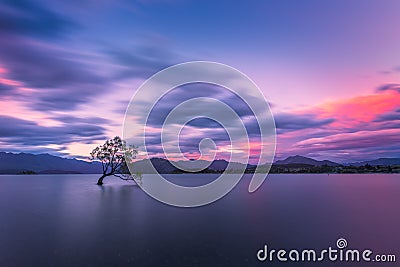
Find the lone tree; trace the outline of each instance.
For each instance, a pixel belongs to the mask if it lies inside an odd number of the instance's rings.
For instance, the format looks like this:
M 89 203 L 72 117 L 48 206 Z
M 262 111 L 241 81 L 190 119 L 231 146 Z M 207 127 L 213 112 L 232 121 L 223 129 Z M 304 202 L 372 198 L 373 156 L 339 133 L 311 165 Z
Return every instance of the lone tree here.
M 132 175 L 129 173 L 126 158 L 130 164 L 136 156 L 138 152 L 136 147 L 132 146 L 127 146 L 126 141 L 122 140 L 118 135 L 112 139 L 106 141 L 104 144 L 97 147 L 90 153 L 92 160 L 99 160 L 102 164 L 102 168 L 103 174 L 98 180 L 97 185 L 103 185 L 103 179 L 108 176 L 115 176 L 123 180 L 127 181 L 131 180 L 136 182 L 141 181 L 141 175 L 139 174 Z

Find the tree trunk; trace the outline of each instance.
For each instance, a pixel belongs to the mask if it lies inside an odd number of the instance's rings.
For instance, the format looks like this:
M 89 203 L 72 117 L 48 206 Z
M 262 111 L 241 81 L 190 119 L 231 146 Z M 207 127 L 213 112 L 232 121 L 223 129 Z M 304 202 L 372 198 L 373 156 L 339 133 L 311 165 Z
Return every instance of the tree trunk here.
M 103 185 L 103 180 L 106 176 L 104 173 L 98 180 L 97 185 Z

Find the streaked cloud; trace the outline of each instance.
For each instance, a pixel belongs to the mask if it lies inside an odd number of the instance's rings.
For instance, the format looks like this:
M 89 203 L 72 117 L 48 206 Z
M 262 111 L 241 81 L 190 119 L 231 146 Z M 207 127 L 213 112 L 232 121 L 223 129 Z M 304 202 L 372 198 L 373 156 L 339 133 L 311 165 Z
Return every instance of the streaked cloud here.
M 335 159 L 342 162 L 344 161 L 359 160 L 366 158 L 370 158 L 396 156 L 396 152 L 400 151 L 399 145 L 400 115 L 399 111 L 400 95 L 397 91 L 389 90 L 381 90 L 376 93 L 321 104 L 314 108 L 310 107 L 306 111 L 320 118 L 334 118 L 333 122 L 329 124 L 317 126 L 309 130 L 305 129 L 299 129 L 298 131 L 282 133 L 279 137 L 281 140 L 278 145 L 278 154 L 282 157 L 293 154 L 299 154 L 311 156 L 318 158 L 328 158 Z
M 3 147 L 13 147 L 13 150 L 18 149 L 22 151 L 28 150 L 29 151 L 54 152 L 56 147 L 60 153 L 67 154 L 66 148 L 70 143 L 79 142 L 77 143 L 89 144 L 107 138 L 106 131 L 102 126 L 91 123 L 83 122 L 78 120 L 58 126 L 44 126 L 40 125 L 35 122 L 8 116 L 0 116 L 0 124 L 7 127 L 0 127 L 0 145 Z
M 400 92 L 400 84 L 392 83 L 388 83 L 390 84 L 385 84 L 380 86 L 377 90 L 379 91 L 383 91 L 392 90 Z
M 188 60 L 211 60 L 229 64 L 243 71 L 257 82 L 267 97 L 272 100 L 278 135 L 278 157 L 300 154 L 323 158 L 343 160 L 395 155 L 400 151 L 398 136 L 400 109 L 400 81 L 397 75 L 400 69 L 396 60 L 400 39 L 396 27 L 400 22 L 396 12 L 400 6 L 395 2 L 367 2 L 361 12 L 358 2 L 343 5 L 341 1 L 311 5 L 300 3 L 288 6 L 276 1 L 245 5 L 238 2 L 215 3 L 207 0 L 200 6 L 193 3 L 151 3 L 124 1 L 75 1 L 65 2 L 41 0 L 4 0 L 0 4 L 0 149 L 7 151 L 46 152 L 85 156 L 92 143 L 120 133 L 120 126 L 129 98 L 141 82 L 165 67 Z M 221 88 L 196 84 L 189 89 L 181 86 L 159 100 L 149 118 L 148 149 L 155 155 L 161 155 L 162 149 L 159 128 L 170 111 L 179 104 L 193 97 L 215 97 L 233 108 L 249 132 L 253 156 L 259 152 L 260 131 L 251 111 L 241 99 Z M 217 145 L 219 156 L 225 157 L 229 148 L 228 136 L 218 123 L 208 119 L 200 118 L 190 121 L 183 130 L 180 144 L 185 153 L 192 156 L 198 153 L 198 144 L 203 138 L 211 137 Z M 139 104 L 135 116 L 145 116 Z M 384 70 L 385 75 L 379 75 L 378 70 Z M 237 20 L 238 13 L 243 19 Z
M 292 131 L 313 128 L 321 127 L 330 124 L 336 120 L 332 118 L 327 118 L 319 119 L 316 114 L 299 114 L 283 113 L 279 113 L 274 116 L 275 120 L 277 129 L 282 133 L 286 131 Z
M 50 38 L 63 36 L 65 32 L 72 30 L 77 25 L 70 19 L 68 17 L 49 9 L 44 5 L 35 1 L 25 0 L 5 0 L 0 3 L 0 34 L 21 35 L 28 35 L 36 37 L 41 37 Z

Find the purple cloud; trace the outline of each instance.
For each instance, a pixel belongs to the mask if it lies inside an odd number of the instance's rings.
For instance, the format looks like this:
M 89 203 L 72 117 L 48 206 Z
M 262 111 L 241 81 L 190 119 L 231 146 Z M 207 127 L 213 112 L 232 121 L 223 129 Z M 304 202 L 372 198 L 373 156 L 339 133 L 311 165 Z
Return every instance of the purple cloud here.
M 316 118 L 316 115 L 312 114 L 299 114 L 283 113 L 279 113 L 274 115 L 276 126 L 280 134 L 281 133 L 311 128 L 318 128 L 329 124 L 335 121 L 333 118 L 320 119 Z
M 63 36 L 65 32 L 69 31 L 77 25 L 66 17 L 47 8 L 45 6 L 32 1 L 24 0 L 5 0 L 0 3 L 0 34 L 10 34 L 29 35 L 44 38 Z
M 35 146 L 58 145 L 66 145 L 73 142 L 90 143 L 96 140 L 103 140 L 107 138 L 105 129 L 101 126 L 83 122 L 73 122 L 67 123 L 61 126 L 42 126 L 34 122 L 7 116 L 0 116 L 0 124 L 8 126 L 0 128 L 0 138 L 1 142 L 12 144 L 19 146 Z
M 400 121 L 400 109 L 397 109 L 397 110 L 382 114 L 378 115 L 376 119 L 373 121 L 378 122 L 385 122 L 390 121 L 388 122 L 395 121 Z M 399 125 L 398 123 L 397 125 Z
M 377 90 L 380 91 L 394 90 L 395 91 L 400 92 L 400 84 L 394 83 L 387 83 L 389 84 L 385 84 L 378 87 Z
M 125 79 L 142 78 L 146 79 L 155 73 L 169 66 L 176 64 L 180 62 L 178 59 L 182 57 L 174 53 L 173 51 L 162 45 L 158 45 L 150 42 L 145 44 L 131 46 L 129 49 L 125 48 L 106 48 L 105 54 L 110 58 L 109 59 L 120 66 L 114 70 L 115 79 Z

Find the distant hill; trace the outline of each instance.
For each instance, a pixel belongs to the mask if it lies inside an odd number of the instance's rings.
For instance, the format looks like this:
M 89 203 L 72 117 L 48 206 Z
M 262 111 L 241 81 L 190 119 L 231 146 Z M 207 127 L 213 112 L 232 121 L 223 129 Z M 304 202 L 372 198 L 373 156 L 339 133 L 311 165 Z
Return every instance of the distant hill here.
M 36 155 L 27 153 L 12 153 L 0 152 L 0 174 L 38 173 L 39 174 L 79 174 L 102 173 L 102 168 L 100 162 L 90 162 L 74 159 L 69 159 L 55 156 L 48 154 L 40 154 Z M 153 158 L 151 159 L 140 160 L 134 163 L 135 170 L 142 173 L 153 173 L 153 164 L 158 173 L 176 173 L 181 171 L 166 159 L 158 158 Z M 175 162 L 175 165 L 190 169 L 192 168 L 196 169 L 196 165 L 203 164 L 209 165 L 208 170 L 215 171 L 222 171 L 226 169 L 229 163 L 225 160 L 216 160 L 212 162 L 183 161 Z M 245 168 L 246 166 L 241 163 L 232 162 L 229 169 L 234 170 Z M 256 167 L 251 164 L 246 167 Z
M 152 158 L 151 160 L 147 159 L 136 161 L 134 164 L 134 168 L 137 172 L 144 173 L 151 173 L 155 172 L 151 164 L 152 163 L 157 172 L 165 174 L 172 173 L 176 173 L 181 171 L 176 166 L 186 169 L 189 169 L 194 171 L 198 170 L 202 166 L 208 166 L 207 169 L 213 171 L 222 171 L 227 169 L 229 162 L 225 160 L 215 160 L 212 162 L 201 160 L 203 161 L 177 161 L 173 164 L 169 161 L 165 159 L 159 158 Z M 246 165 L 241 163 L 231 162 L 228 170 L 233 170 L 246 169 Z M 247 165 L 247 168 L 254 168 L 254 165 Z
M 0 152 L 0 174 L 38 173 L 39 174 L 81 174 L 102 173 L 102 168 L 100 162 L 90 162 L 74 159 L 69 159 L 55 156 L 48 154 L 40 154 L 36 155 L 27 153 L 12 153 Z M 168 160 L 160 158 L 153 158 L 151 159 L 139 160 L 134 163 L 134 167 L 137 172 L 144 173 L 154 173 L 152 165 L 156 168 L 157 172 L 166 174 L 171 173 L 179 173 L 183 172 L 171 163 L 185 168 L 195 170 L 204 165 L 208 166 L 205 172 L 220 172 L 226 169 L 233 171 L 246 168 L 249 171 L 256 169 L 256 165 L 247 165 L 236 162 L 231 162 L 229 168 L 228 167 L 229 162 L 222 159 L 214 160 L 213 162 L 203 161 L 185 161 L 169 162 Z M 320 161 L 310 158 L 297 155 L 291 156 L 283 160 L 276 161 L 272 166 L 283 168 L 308 168 L 325 166 L 336 167 L 343 165 L 327 160 Z M 400 165 L 400 158 L 378 158 L 380 159 L 352 163 L 344 165 L 361 166 L 368 164 L 372 166 L 387 166 Z M 260 165 L 261 169 L 265 165 Z
M 377 159 L 368 161 L 357 162 L 346 164 L 347 165 L 358 166 L 362 166 L 368 164 L 372 166 L 379 166 L 377 165 L 383 166 L 396 165 L 400 165 L 400 158 L 381 158 Z
M 297 164 L 303 164 L 315 166 L 321 166 L 325 165 L 330 166 L 340 166 L 341 164 L 327 160 L 320 161 L 310 158 L 297 155 L 295 156 L 291 156 L 287 158 L 284 160 L 279 160 L 274 163 L 274 165 L 278 165 Z
M 177 168 L 171 164 L 168 160 L 160 158 L 151 158 L 153 159 L 149 159 L 139 160 L 134 163 L 134 171 L 146 174 L 144 173 L 154 173 L 154 168 L 156 169 L 158 173 L 164 173 L 164 174 L 176 172 Z
M 74 159 L 68 159 L 55 156 L 48 154 L 40 154 L 36 155 L 27 153 L 20 153 L 16 154 L 12 153 L 0 152 L 0 174 L 15 174 L 30 171 L 37 173 L 50 174 L 60 173 L 64 174 L 71 173 L 85 174 L 96 173 L 101 173 L 101 164 L 97 162 L 90 162 Z

